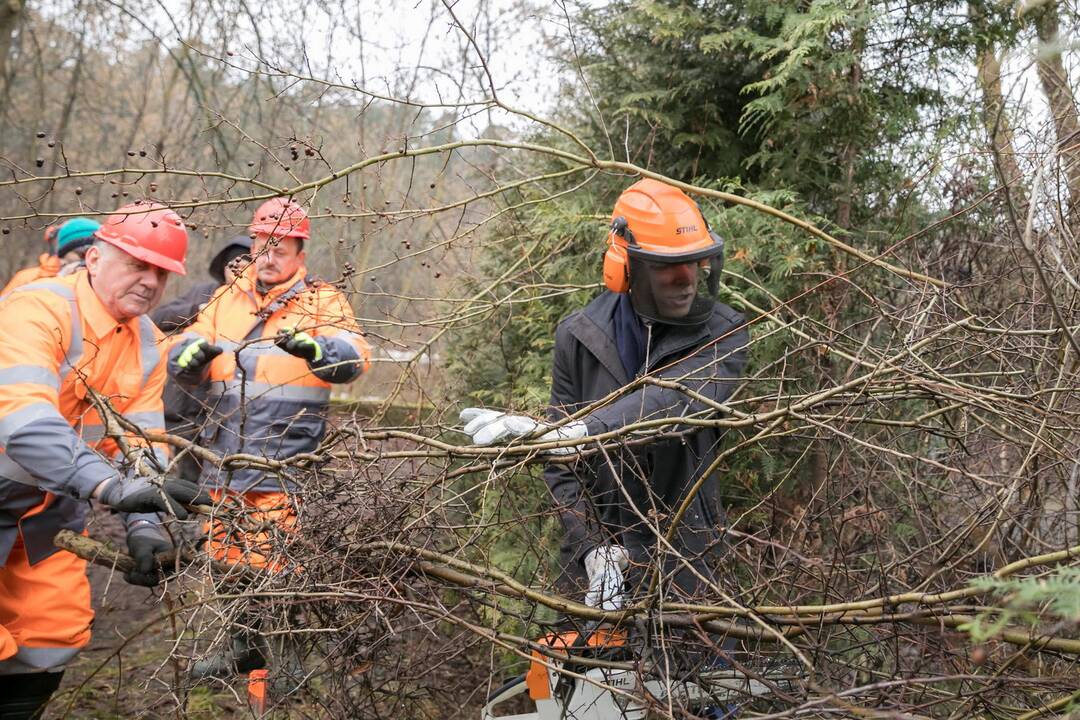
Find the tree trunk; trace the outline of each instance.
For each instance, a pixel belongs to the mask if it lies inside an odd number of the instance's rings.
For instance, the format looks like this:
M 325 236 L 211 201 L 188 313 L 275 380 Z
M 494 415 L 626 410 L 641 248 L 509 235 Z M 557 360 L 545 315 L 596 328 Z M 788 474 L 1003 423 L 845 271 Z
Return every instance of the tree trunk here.
M 1035 12 L 1034 23 L 1038 36 L 1037 70 L 1041 85 L 1049 103 L 1056 133 L 1057 147 L 1066 176 L 1069 198 L 1069 207 L 1065 217 L 1072 218 L 1080 202 L 1080 122 L 1071 86 L 1062 59 L 1057 2 L 1050 2 Z
M 999 180 L 1009 190 L 1009 200 L 1016 210 L 1016 218 L 1021 225 L 1026 218 L 1029 204 L 1027 191 L 1022 181 L 1022 174 L 1017 160 L 1011 123 L 1006 113 L 1000 74 L 1000 63 L 991 47 L 977 49 L 978 84 L 982 95 L 982 115 Z
M 11 46 L 13 36 L 25 6 L 24 0 L 0 0 L 0 79 L 7 81 L 7 61 Z

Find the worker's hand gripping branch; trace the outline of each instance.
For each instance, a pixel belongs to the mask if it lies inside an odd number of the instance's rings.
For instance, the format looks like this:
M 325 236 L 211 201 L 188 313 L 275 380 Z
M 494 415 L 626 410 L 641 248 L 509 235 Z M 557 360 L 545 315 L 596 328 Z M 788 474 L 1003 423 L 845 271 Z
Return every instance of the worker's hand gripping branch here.
M 149 520 L 136 520 L 128 524 L 127 543 L 130 554 L 135 563 L 135 567 L 124 575 L 125 581 L 131 584 L 146 587 L 154 587 L 160 582 L 162 566 L 157 556 L 172 549 L 173 544 L 165 529 L 161 525 Z
M 222 348 L 209 342 L 203 338 L 198 338 L 187 345 L 177 358 L 176 364 L 185 373 L 194 375 L 202 372 L 212 360 L 223 352 Z
M 544 432 L 536 441 L 541 442 L 552 442 L 564 440 L 578 440 L 584 438 L 589 434 L 585 423 L 579 420 L 553 429 L 548 424 L 542 423 L 530 417 L 479 408 L 466 408 L 460 412 L 460 419 L 464 424 L 463 432 L 471 437 L 474 444 L 484 446 L 529 436 L 539 432 Z M 579 446 L 568 446 L 551 449 L 547 452 L 554 454 L 570 454 L 579 451 Z
M 623 607 L 624 571 L 629 566 L 629 557 L 626 549 L 618 545 L 604 545 L 595 548 L 587 553 L 584 562 L 589 582 L 589 587 L 585 600 L 586 605 L 608 611 L 617 611 Z
M 188 512 L 185 507 L 191 505 L 212 505 L 212 499 L 191 482 L 177 479 L 168 479 L 158 484 L 154 478 L 132 472 L 103 482 L 95 489 L 94 498 L 118 511 L 132 513 L 165 512 L 182 520 L 188 518 Z
M 314 337 L 303 331 L 298 331 L 292 326 L 279 331 L 275 339 L 275 344 L 287 353 L 304 359 L 309 362 L 318 362 L 322 360 L 323 354 L 321 347 Z

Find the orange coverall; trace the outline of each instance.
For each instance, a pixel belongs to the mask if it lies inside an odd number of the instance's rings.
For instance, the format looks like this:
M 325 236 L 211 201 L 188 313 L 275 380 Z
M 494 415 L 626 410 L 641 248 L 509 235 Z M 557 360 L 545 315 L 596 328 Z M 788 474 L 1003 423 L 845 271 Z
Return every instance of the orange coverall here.
M 115 441 L 104 437 L 104 426 L 88 395 L 88 387 L 110 400 L 115 410 L 147 430 L 161 431 L 164 426 L 161 393 L 167 375 L 160 333 L 146 315 L 120 323 L 110 315 L 91 287 L 85 269 L 66 277 L 39 281 L 21 287 L 0 299 L 0 472 L 0 675 L 61 669 L 88 642 L 93 615 L 84 561 L 51 545 L 59 529 L 85 530 L 86 501 L 100 482 L 117 475 L 118 470 L 105 460 L 118 452 Z M 159 461 L 167 461 L 165 448 L 153 448 Z M 146 443 L 132 436 L 133 445 Z
M 262 294 L 257 291 L 254 265 L 232 283 L 220 288 L 170 351 L 169 371 L 183 384 L 207 383 L 209 414 L 199 442 L 222 455 L 243 452 L 277 460 L 315 450 L 325 434 L 331 384 L 350 382 L 369 366 L 370 349 L 343 294 L 332 285 L 309 279 L 303 266 L 291 278 Z M 206 464 L 202 478 L 218 500 L 226 495 L 236 510 L 244 510 L 246 523 L 291 533 L 296 523 L 294 484 L 288 477 L 283 478 L 255 469 L 239 469 L 227 472 Z M 280 568 L 280 561 L 271 558 L 274 544 L 267 530 L 251 533 L 216 522 L 206 528 L 210 533 L 209 550 L 215 558 L 262 567 Z M 322 348 L 322 360 L 312 363 L 283 351 L 273 342 L 278 331 L 290 327 L 310 334 Z M 194 377 L 175 363 L 186 346 L 200 337 L 225 350 Z M 236 349 L 249 341 L 239 353 L 238 367 Z

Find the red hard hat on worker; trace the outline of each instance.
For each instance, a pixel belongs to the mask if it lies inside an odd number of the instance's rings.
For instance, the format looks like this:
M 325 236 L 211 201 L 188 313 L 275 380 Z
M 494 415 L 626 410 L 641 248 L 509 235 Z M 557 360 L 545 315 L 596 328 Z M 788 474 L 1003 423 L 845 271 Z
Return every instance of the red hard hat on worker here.
M 188 242 L 186 227 L 178 214 L 166 206 L 155 203 L 133 203 L 122 207 L 107 216 L 101 228 L 94 233 L 94 237 L 117 247 L 136 258 L 150 264 L 181 275 L 186 275 L 186 253 Z
M 310 220 L 307 213 L 301 205 L 294 201 L 283 197 L 277 197 L 264 202 L 256 211 L 249 229 L 252 235 L 263 235 L 278 238 L 292 237 L 301 240 L 307 240 L 310 236 Z

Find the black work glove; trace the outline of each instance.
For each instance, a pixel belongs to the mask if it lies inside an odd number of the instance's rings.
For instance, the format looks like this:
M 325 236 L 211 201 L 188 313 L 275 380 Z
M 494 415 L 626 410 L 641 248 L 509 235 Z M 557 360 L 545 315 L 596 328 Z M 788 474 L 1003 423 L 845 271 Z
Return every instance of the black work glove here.
M 146 587 L 155 587 L 160 581 L 163 569 L 168 575 L 168 568 L 162 568 L 156 556 L 173 548 L 173 545 L 165 530 L 161 526 L 145 520 L 135 522 L 128 528 L 127 543 L 130 555 L 135 561 L 135 569 L 125 573 L 124 578 L 129 584 Z
M 96 496 L 99 501 L 119 511 L 132 513 L 163 512 L 174 515 L 179 519 L 186 519 L 189 515 L 184 505 L 212 505 L 212 499 L 195 484 L 185 480 L 169 479 L 158 485 L 148 476 L 130 473 L 105 482 Z
M 223 352 L 223 348 L 209 343 L 205 338 L 198 338 L 187 345 L 177 358 L 176 365 L 185 373 L 193 375 L 200 373 L 212 360 Z
M 290 326 L 279 331 L 274 342 L 277 346 L 290 354 L 304 359 L 309 362 L 316 362 L 322 359 L 322 348 L 314 338 L 306 332 L 298 331 Z

